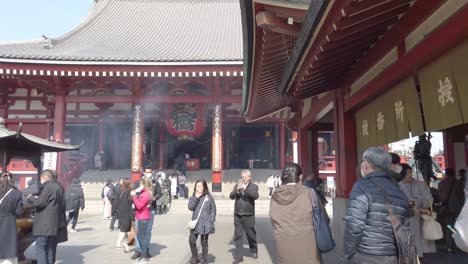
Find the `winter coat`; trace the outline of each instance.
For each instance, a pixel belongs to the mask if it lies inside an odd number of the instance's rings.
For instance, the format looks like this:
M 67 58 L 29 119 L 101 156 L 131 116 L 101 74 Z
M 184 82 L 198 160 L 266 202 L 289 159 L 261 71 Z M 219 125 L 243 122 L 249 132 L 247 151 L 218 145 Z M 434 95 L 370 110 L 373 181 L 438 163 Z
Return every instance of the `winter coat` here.
M 33 222 L 33 236 L 55 236 L 60 235 L 59 242 L 63 242 L 67 240 L 66 233 L 66 229 L 64 234 L 58 232 L 59 228 L 66 228 L 66 209 L 63 188 L 57 181 L 52 179 L 44 183 L 41 191 L 37 197 L 32 196 L 27 200 L 36 208 L 36 213 Z
M 274 231 L 274 237 L 276 242 L 277 264 L 316 264 L 321 263 L 320 253 L 318 252 L 315 238 L 313 222 L 313 210 L 310 191 L 306 186 L 299 183 L 295 185 L 283 185 L 277 188 L 273 194 L 270 204 L 270 216 Z
M 448 208 L 447 212 L 452 213 L 458 215 L 462 208 L 464 204 L 465 197 L 464 196 L 464 187 L 463 182 L 457 180 L 453 177 L 454 178 L 447 178 L 440 182 L 438 186 L 441 202 L 447 204 Z
M 133 199 L 131 195 L 130 194 L 131 190 L 126 190 L 122 192 L 119 188 L 115 193 L 115 202 L 114 202 L 118 219 L 119 227 L 121 232 L 129 232 L 131 228 L 131 223 L 133 216 L 134 218 L 134 213 L 132 207 Z
M 215 230 L 214 225 L 216 218 L 216 206 L 215 202 L 213 198 L 210 194 L 204 194 L 198 199 L 194 194 L 190 197 L 188 205 L 188 209 L 193 212 L 192 215 L 192 220 L 196 220 L 199 213 L 201 214 L 199 218 L 196 226 L 193 232 L 196 234 L 202 235 L 209 234 L 213 234 Z M 200 212 L 204 199 L 209 199 L 205 203 L 201 212 Z
M 235 209 L 234 214 L 242 216 L 243 215 L 255 215 L 255 200 L 259 198 L 258 186 L 251 181 L 244 190 L 238 190 L 236 184 L 233 190 L 230 194 L 230 199 L 235 200 Z
M 69 211 L 78 211 L 81 207 L 82 211 L 85 207 L 85 203 L 83 191 L 79 180 L 74 180 L 67 191 L 65 192 L 66 210 Z
M 163 193 L 162 194 L 162 189 L 158 181 L 155 181 L 153 184 L 153 200 L 151 204 L 152 206 L 152 210 L 155 210 L 157 205 L 157 201 L 162 197 Z
M 392 226 L 389 219 L 384 197 L 384 192 L 380 191 L 374 181 L 383 188 L 387 196 L 388 202 L 393 210 L 393 212 L 403 225 L 409 225 L 409 202 L 406 196 L 400 189 L 397 183 L 389 177 L 387 172 L 382 171 L 378 171 L 369 174 L 364 178 L 355 183 L 350 194 L 350 204 L 345 219 L 344 242 L 344 250 L 349 259 L 357 252 L 363 253 L 368 255 L 387 256 L 395 256 L 397 252 Z
M 16 218 L 22 214 L 23 210 L 22 195 L 20 191 L 14 188 L 5 198 L 0 205 L 0 237 L 2 241 L 2 246 L 0 246 L 0 259 L 15 258 L 17 257 L 17 239 Z
M 150 207 L 147 205 L 151 203 L 151 201 L 152 197 L 150 197 L 150 193 L 148 192 L 144 189 L 142 189 L 141 193 L 137 196 L 133 196 L 133 201 L 137 210 L 136 210 L 135 214 L 135 218 L 138 220 L 149 220 L 150 218 Z

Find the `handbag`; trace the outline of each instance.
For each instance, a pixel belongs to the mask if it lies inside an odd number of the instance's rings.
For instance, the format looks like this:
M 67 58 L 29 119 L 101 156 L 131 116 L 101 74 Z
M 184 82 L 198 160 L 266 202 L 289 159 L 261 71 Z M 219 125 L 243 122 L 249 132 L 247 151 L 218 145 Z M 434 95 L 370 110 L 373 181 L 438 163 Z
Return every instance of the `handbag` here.
M 415 264 L 419 263 L 416 250 L 416 246 L 414 234 L 410 229 L 409 225 L 404 225 L 393 212 L 393 209 L 390 207 L 388 198 L 387 193 L 383 187 L 381 186 L 371 178 L 368 179 L 375 184 L 380 192 L 384 194 L 385 206 L 388 212 L 388 216 L 393 229 L 394 237 L 397 245 L 398 253 L 397 251 L 398 264 Z
M 203 207 L 205 203 L 208 198 L 208 196 L 205 196 L 205 200 L 204 198 L 202 205 L 198 214 L 197 218 L 194 220 L 189 221 L 188 225 L 187 226 L 188 229 L 191 230 L 195 229 L 196 226 L 198 222 L 198 220 L 201 214 Z
M 441 225 L 436 221 L 437 215 L 436 213 L 432 211 L 432 204 L 431 207 L 431 216 L 425 215 L 420 216 L 422 217 L 424 221 L 423 228 L 423 238 L 426 240 L 438 240 L 443 238 L 443 234 Z
M 325 253 L 329 252 L 335 248 L 335 242 L 329 225 L 325 216 L 325 213 L 321 210 L 324 210 L 323 206 L 320 206 L 319 201 L 322 202 L 318 198 L 316 192 L 311 188 L 309 188 L 310 192 L 313 210 L 313 216 L 314 233 L 318 249 L 321 253 Z

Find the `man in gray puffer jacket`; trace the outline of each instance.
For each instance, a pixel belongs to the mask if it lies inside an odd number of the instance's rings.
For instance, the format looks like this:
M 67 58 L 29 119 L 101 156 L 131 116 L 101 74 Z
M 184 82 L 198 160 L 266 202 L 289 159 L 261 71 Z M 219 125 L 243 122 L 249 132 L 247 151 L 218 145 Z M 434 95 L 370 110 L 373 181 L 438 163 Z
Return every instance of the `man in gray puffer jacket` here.
M 391 158 L 390 154 L 381 148 L 371 147 L 364 152 L 361 164 L 361 174 L 365 177 L 354 184 L 350 197 L 350 204 L 345 218 L 344 245 L 344 251 L 351 263 L 368 263 L 389 264 L 397 263 L 397 249 L 393 231 L 385 204 L 384 193 L 378 189 L 378 185 L 382 186 L 386 193 L 388 201 L 394 213 L 402 223 L 408 224 L 409 210 L 409 201 L 396 182 L 390 178 L 388 170 L 391 163 Z

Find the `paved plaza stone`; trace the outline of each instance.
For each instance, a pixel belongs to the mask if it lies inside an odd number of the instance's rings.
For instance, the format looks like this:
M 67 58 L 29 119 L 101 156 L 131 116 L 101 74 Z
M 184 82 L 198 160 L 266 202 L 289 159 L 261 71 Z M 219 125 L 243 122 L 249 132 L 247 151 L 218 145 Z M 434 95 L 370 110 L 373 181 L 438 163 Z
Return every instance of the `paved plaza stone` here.
M 58 246 L 57 263 L 65 264 L 98 263 L 133 263 L 130 257 L 134 252 L 124 253 L 122 249 L 115 248 L 118 231 L 109 232 L 109 220 L 103 220 L 101 215 L 85 215 L 80 218 L 76 228 L 78 232 L 69 234 L 69 241 Z M 151 251 L 153 258 L 148 263 L 186 264 L 190 257 L 190 251 L 188 243 L 188 231 L 185 226 L 190 217 L 190 213 L 169 213 L 168 215 L 156 215 L 152 234 Z M 235 245 L 231 242 L 234 233 L 233 216 L 218 216 L 216 223 L 216 233 L 209 236 L 209 263 L 217 263 L 228 264 L 232 262 L 232 252 Z M 267 215 L 257 216 L 256 221 L 259 258 L 255 260 L 244 256 L 244 264 L 252 263 L 265 264 L 276 263 L 275 258 L 276 254 L 273 236 L 273 228 Z M 448 256 L 444 254 L 430 254 L 427 259 L 426 263 L 434 264 L 441 263 L 459 264 L 468 263 L 468 256 Z M 347 263 L 332 252 L 323 256 L 325 264 L 335 264 Z M 248 245 L 245 239 L 244 244 L 244 253 L 248 255 Z M 33 256 L 33 247 L 26 252 L 26 256 Z

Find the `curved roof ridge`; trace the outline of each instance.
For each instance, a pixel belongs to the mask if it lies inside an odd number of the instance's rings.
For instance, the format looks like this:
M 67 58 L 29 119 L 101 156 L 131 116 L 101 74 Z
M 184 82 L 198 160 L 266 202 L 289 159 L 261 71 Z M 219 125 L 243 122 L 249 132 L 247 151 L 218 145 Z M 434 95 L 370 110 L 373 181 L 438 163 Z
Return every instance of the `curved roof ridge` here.
M 93 5 L 89 10 L 87 15 L 82 20 L 79 25 L 67 32 L 63 35 L 59 37 L 55 38 L 49 38 L 53 41 L 57 41 L 59 43 L 61 42 L 60 41 L 72 36 L 77 33 L 82 29 L 94 21 L 98 18 L 100 13 L 102 13 L 105 8 L 106 7 L 107 7 L 112 0 L 98 0 L 100 1 L 95 1 Z
M 242 61 L 242 29 L 241 25 L 239 0 L 101 0 L 95 3 L 82 23 L 78 26 L 64 35 L 57 38 L 50 38 L 51 46 L 41 40 L 28 42 L 11 42 L 0 46 L 0 59 L 64 61 L 74 62 L 78 61 L 123 62 L 168 62 L 185 61 L 189 62 L 228 61 Z

